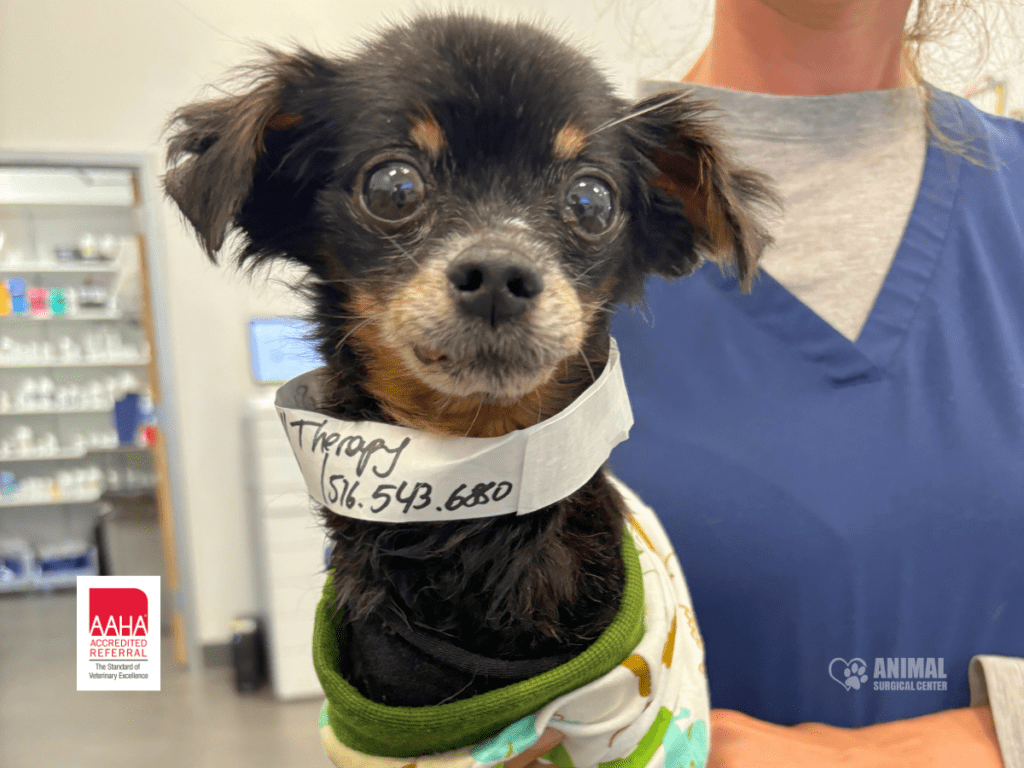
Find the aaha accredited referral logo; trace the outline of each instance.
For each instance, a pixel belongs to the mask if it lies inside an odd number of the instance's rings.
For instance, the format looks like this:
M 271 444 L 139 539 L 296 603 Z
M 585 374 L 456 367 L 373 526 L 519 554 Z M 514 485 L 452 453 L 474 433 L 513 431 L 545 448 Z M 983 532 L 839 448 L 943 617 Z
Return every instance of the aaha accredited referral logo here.
M 77 690 L 160 690 L 160 576 L 90 576 L 77 578 Z

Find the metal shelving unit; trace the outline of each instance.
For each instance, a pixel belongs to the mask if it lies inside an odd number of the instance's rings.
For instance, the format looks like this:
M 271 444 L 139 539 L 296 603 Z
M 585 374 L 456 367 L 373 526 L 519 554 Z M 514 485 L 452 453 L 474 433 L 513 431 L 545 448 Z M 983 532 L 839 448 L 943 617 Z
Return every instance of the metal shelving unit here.
M 85 494 L 75 497 L 43 499 L 9 500 L 0 500 L 0 508 L 52 507 L 70 505 L 88 505 L 96 503 L 100 498 L 102 494 L 98 491 L 90 494 Z
M 102 367 L 147 367 L 152 362 L 147 358 L 138 360 L 112 361 L 96 361 L 32 363 L 0 364 L 0 371 L 7 370 L 30 369 L 75 368 Z
M 59 264 L 53 265 L 30 262 L 28 263 L 19 263 L 12 265 L 0 265 L 0 275 L 7 274 L 116 274 L 121 269 L 115 266 L 90 265 L 92 266 L 69 264 L 63 265 Z

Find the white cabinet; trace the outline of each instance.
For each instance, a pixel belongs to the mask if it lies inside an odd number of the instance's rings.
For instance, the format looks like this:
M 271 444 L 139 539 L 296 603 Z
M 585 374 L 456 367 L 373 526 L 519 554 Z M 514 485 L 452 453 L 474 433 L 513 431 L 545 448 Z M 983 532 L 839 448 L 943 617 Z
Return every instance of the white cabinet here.
M 326 537 L 311 503 L 299 468 L 269 394 L 249 402 L 246 419 L 246 443 L 248 447 L 248 482 L 258 588 L 259 610 L 265 632 L 272 687 L 277 698 L 286 699 L 321 696 L 322 692 L 312 662 L 312 639 L 315 610 L 325 581 Z

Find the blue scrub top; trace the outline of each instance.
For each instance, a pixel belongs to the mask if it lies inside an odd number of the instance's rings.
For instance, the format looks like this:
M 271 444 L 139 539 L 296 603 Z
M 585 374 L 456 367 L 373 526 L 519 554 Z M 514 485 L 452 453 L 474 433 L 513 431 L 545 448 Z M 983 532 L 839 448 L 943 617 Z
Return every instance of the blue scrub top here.
M 650 280 L 645 310 L 621 310 L 613 322 L 636 420 L 630 439 L 612 454 L 611 469 L 658 512 L 682 562 L 706 646 L 712 704 L 781 724 L 818 720 L 839 726 L 860 726 L 969 705 L 968 664 L 974 654 L 1024 655 L 1024 124 L 984 114 L 959 97 L 934 91 L 933 116 L 953 136 L 966 136 L 988 161 L 985 169 L 930 144 L 918 197 L 890 272 L 858 341 L 851 343 L 765 273 L 748 296 L 713 264 L 677 284 Z

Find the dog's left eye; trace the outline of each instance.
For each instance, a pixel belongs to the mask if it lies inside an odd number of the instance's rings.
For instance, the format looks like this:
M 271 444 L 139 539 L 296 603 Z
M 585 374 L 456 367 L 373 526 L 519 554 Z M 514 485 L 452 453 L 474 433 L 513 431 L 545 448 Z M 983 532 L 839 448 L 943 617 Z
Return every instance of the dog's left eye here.
M 614 211 L 612 190 L 602 181 L 593 177 L 581 177 L 572 184 L 567 193 L 565 203 L 567 211 L 574 217 L 584 231 L 590 234 L 599 234 L 608 228 Z
M 392 222 L 397 222 L 410 217 L 425 199 L 425 185 L 419 172 L 411 165 L 401 162 L 389 162 L 380 166 L 367 176 L 363 192 L 363 201 L 367 211 L 377 218 Z

